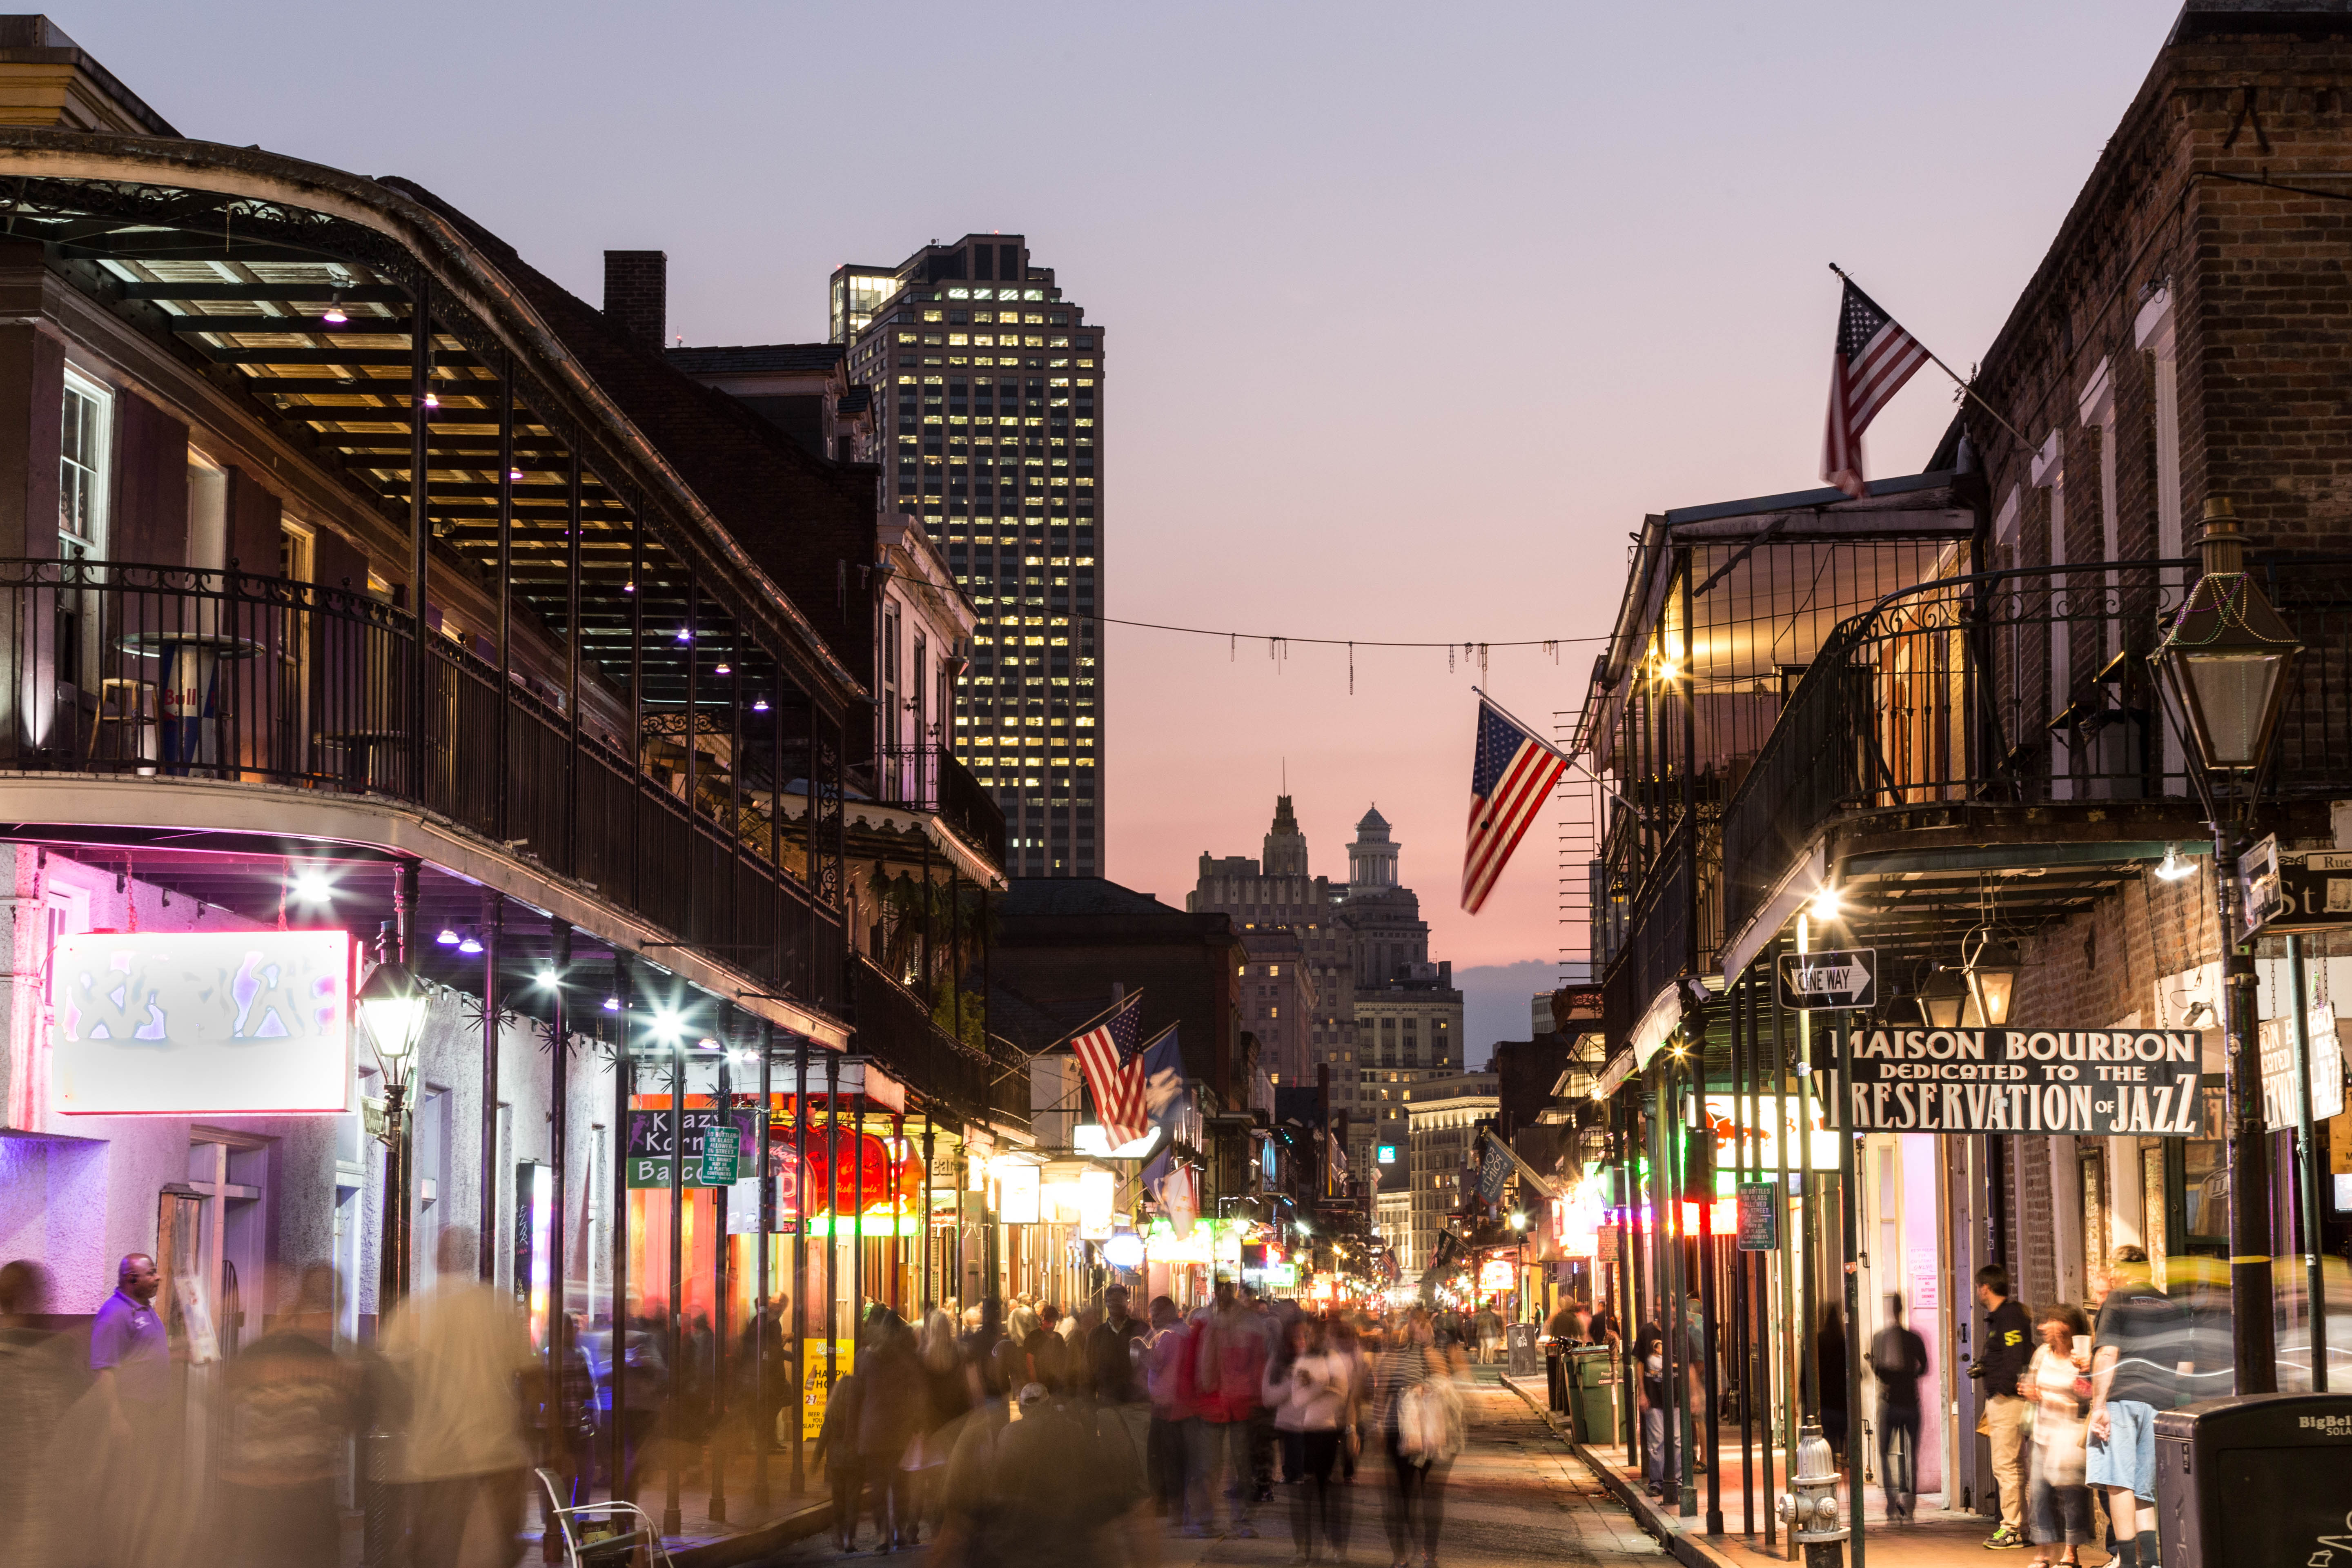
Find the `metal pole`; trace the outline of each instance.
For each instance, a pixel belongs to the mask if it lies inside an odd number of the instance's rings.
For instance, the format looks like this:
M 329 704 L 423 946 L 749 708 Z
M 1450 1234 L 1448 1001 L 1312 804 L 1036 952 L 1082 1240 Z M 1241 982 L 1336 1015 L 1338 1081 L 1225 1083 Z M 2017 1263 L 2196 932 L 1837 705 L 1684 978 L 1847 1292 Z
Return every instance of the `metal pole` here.
M 572 1459 L 567 1440 L 565 1394 L 570 1358 L 566 1236 L 569 1152 L 569 1026 L 567 993 L 572 934 L 571 924 L 559 919 L 551 922 L 552 969 L 550 1034 L 551 1052 L 550 1163 L 551 1169 L 549 1260 L 550 1289 L 547 1327 L 547 1463 L 566 1480 Z
M 707 1516 L 716 1523 L 727 1521 L 725 1418 L 727 1406 L 729 1309 L 732 1280 L 728 1186 L 710 1186 L 714 1272 L 711 1404 L 708 1465 L 711 1480 Z M 732 1129 L 734 1123 L 731 1060 L 732 1029 L 728 1029 L 717 1067 L 717 1125 Z M 738 1162 L 743 1157 L 739 1140 Z
M 485 1284 L 496 1282 L 499 1209 L 499 1166 L 498 1139 L 499 1089 L 500 1012 L 499 974 L 503 902 L 500 893 L 485 889 L 482 900 L 483 997 L 480 1139 L 480 1186 L 478 1210 L 478 1276 Z
M 1773 1075 L 1776 1119 L 1778 1239 L 1776 1257 L 1780 1282 L 1781 1431 L 1785 1450 L 1781 1473 L 1793 1479 L 1796 1472 L 1799 1342 L 1795 1337 L 1794 1275 L 1797 1241 L 1790 1227 L 1795 1212 L 1791 1197 L 1790 1144 L 1797 1143 L 1800 1171 L 1810 1165 L 1810 1128 L 1801 1121 L 1792 1129 L 1789 1113 L 1789 1074 L 1784 1033 L 1785 1012 L 1780 1001 L 1777 956 L 1771 982 Z M 1786 1544 L 1787 1558 L 1793 1562 L 1798 1550 L 1792 1540 Z
M 1857 1160 L 1847 1074 L 1853 1032 L 1858 1015 L 1849 1011 L 1843 1015 L 1844 1028 L 1834 1047 L 1835 1060 L 1831 1081 L 1835 1088 L 1837 1106 L 1834 1121 L 1840 1142 L 1839 1207 L 1843 1309 L 1845 1317 L 1844 1398 L 1847 1416 L 1844 1445 L 1850 1502 L 1851 1568 L 1865 1568 L 1865 1497 L 1864 1474 L 1860 1391 L 1858 1237 L 1856 1205 Z
M 1717 1256 L 1712 1221 L 1714 1196 L 1712 1150 L 1709 1146 L 1699 1194 L 1699 1237 L 1697 1258 L 1702 1301 L 1700 1353 L 1706 1406 L 1701 1414 L 1707 1462 L 1706 1527 L 1707 1533 L 1719 1536 L 1725 1532 L 1719 1480 L 1721 1451 L 1718 1415 L 1720 1408 L 1720 1372 L 1717 1356 Z M 1690 1133 L 1695 1140 L 1710 1138 L 1703 1092 L 1694 1092 L 1693 1100 L 1696 1124 Z M 1696 1068 L 1698 1089 L 1704 1089 L 1704 1065 Z M 1703 1046 L 1698 1060 L 1703 1064 Z
M 922 1140 L 923 1181 L 919 1216 L 921 1242 L 920 1261 L 922 1286 L 919 1293 L 926 1314 L 939 1304 L 946 1293 L 935 1288 L 932 1272 L 931 1212 L 935 1129 L 932 1108 L 926 1103 Z
M 1748 1301 L 1749 1253 L 1740 1249 L 1735 1237 L 1731 1286 L 1740 1433 L 1743 1535 L 1753 1537 L 1755 1531 L 1751 1423 L 1754 1405 Z M 1750 1116 L 1747 1091 L 1752 1028 L 1752 994 L 1744 971 L 1731 994 L 1733 1162 L 1735 1194 L 1748 1180 L 1748 1142 Z
M 612 1414 L 607 1497 L 616 1500 L 635 1494 L 625 1487 L 628 1472 L 626 1383 L 626 1350 L 629 1319 L 627 1306 L 630 1215 L 627 1175 L 635 1073 L 629 1022 L 630 998 L 625 959 L 614 952 L 614 997 L 620 1002 L 619 1037 L 614 1048 L 614 1121 L 615 1152 L 611 1198 L 614 1217 L 610 1227 L 612 1352 L 609 1359 Z
M 428 517 L 430 406 L 433 344 L 429 283 L 420 278 L 411 288 L 410 487 L 409 513 L 411 555 L 409 594 L 414 629 L 414 662 L 410 674 L 410 729 L 411 799 L 427 805 L 431 650 L 427 603 L 431 524 Z
M 494 713 L 496 756 L 494 816 L 498 837 L 502 841 L 509 837 L 511 753 L 509 740 L 512 685 L 511 679 L 512 530 L 514 489 L 514 435 L 513 355 L 502 354 L 499 393 L 499 470 L 497 491 L 497 608 L 495 619 L 498 660 L 497 705 Z M 485 1237 L 496 1233 L 485 1229 Z
M 825 1274 L 825 1363 L 827 1401 L 838 1383 L 837 1352 L 839 1290 L 839 1249 L 837 1219 L 839 1134 L 838 1113 L 840 1054 L 829 1050 L 826 1062 L 827 1221 L 827 1250 Z
M 686 1076 L 685 1047 L 682 1037 L 670 1041 L 671 1074 L 669 1117 L 669 1215 L 667 1304 L 667 1352 L 672 1382 L 666 1410 L 667 1459 L 662 1532 L 672 1536 L 682 1531 L 681 1444 L 677 1440 L 681 1416 L 675 1391 L 686 1366 L 682 1300 L 684 1268 L 682 1244 L 683 1211 L 683 1107 Z
M 863 1161 L 865 1105 L 862 1091 L 862 1068 L 860 1088 L 854 1114 L 852 1154 L 854 1163 L 853 1180 L 853 1235 L 851 1262 L 851 1325 L 853 1343 L 860 1340 L 866 1307 L 864 1221 L 865 1215 L 864 1164 Z
M 757 1394 L 752 1403 L 753 1443 L 753 1507 L 764 1510 L 772 1501 L 769 1468 L 775 1415 L 770 1397 L 769 1314 L 772 1300 L 772 1237 L 775 1229 L 772 1133 L 773 1088 L 773 1024 L 764 1021 L 761 1025 L 761 1054 L 757 1165 L 761 1194 L 757 1237 L 757 1305 L 754 1318 L 753 1379 Z
M 2235 830 L 2225 824 L 2215 826 L 2213 870 L 2221 949 L 2227 1086 L 2232 1358 L 2236 1394 L 2276 1392 L 2275 1342 L 2272 1317 L 2273 1281 L 2269 1234 L 2270 1181 L 2267 1140 L 2262 1110 L 2259 1062 L 2252 1017 L 2256 980 L 2251 945 L 2242 934 L 2238 904 L 2238 844 Z
M 2320 1217 L 2319 1185 L 2322 1174 L 2315 1137 L 2308 1000 L 2304 964 L 2304 937 L 2298 933 L 2287 936 L 2288 988 L 2290 993 L 2295 1055 L 2294 1070 L 2299 1102 L 2297 1169 L 2309 1327 L 2310 1386 L 2313 1393 L 2326 1393 L 2329 1388 L 2326 1323 L 2326 1295 L 2322 1274 L 2324 1246 Z
M 808 1037 L 803 1034 L 798 1036 L 795 1049 L 794 1108 L 795 1128 L 792 1157 L 793 1166 L 793 1319 L 790 1360 L 795 1400 L 805 1405 L 805 1349 L 807 1324 L 807 1234 L 812 1194 L 807 1190 L 810 1128 L 808 1075 Z M 790 1480 L 793 1496 L 804 1494 L 803 1414 L 797 1409 L 791 1426 L 793 1436 Z

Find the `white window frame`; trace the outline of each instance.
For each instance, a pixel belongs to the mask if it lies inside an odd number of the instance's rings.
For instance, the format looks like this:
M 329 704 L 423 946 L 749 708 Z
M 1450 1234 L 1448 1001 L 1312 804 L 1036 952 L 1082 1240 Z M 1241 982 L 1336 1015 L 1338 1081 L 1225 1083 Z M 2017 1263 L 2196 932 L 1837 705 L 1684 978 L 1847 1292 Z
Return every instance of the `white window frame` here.
M 60 555 L 78 548 L 95 559 L 104 559 L 110 520 L 113 391 L 103 384 L 79 373 L 69 364 L 65 367 L 62 393 L 59 465 L 60 496 Z M 68 458 L 64 449 L 62 416 L 71 398 L 79 395 L 95 406 L 93 440 L 95 465 L 84 464 Z M 68 467 L 89 472 L 86 491 L 89 503 L 88 512 L 89 531 L 86 537 L 68 532 L 64 526 L 65 483 Z

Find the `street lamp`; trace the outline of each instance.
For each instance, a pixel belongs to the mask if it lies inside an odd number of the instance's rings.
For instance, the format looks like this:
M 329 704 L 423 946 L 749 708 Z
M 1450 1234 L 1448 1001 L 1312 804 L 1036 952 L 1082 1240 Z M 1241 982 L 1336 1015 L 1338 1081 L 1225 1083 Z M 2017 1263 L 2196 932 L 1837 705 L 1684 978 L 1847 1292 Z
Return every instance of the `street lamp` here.
M 2277 731 L 2288 678 L 2302 646 L 2243 566 L 2243 543 L 2228 497 L 2213 497 L 2205 505 L 2205 532 L 2199 544 L 2204 571 L 2153 657 L 2161 686 L 2206 774 L 2253 773 L 2262 766 Z
M 2287 682 L 2302 646 L 2243 567 L 2243 542 L 2228 497 L 2208 500 L 2200 545 L 2203 572 L 2152 658 L 2170 716 L 2194 756 L 2190 771 L 2211 828 L 2223 980 L 2221 1016 L 2225 1041 L 2232 1359 L 2235 1394 L 2274 1393 L 2276 1378 L 2269 1241 L 2270 1180 L 2252 1019 L 2256 978 L 2250 937 L 2242 931 L 2238 886 L 2239 829 L 2259 798 L 2261 773 L 2279 728 Z
M 360 1023 L 373 1045 L 384 1084 L 385 1108 L 383 1141 L 386 1145 L 382 1247 L 379 1274 L 379 1321 L 383 1321 L 405 1293 L 409 1276 L 408 1238 L 409 1141 L 404 1102 L 413 1061 L 426 1016 L 430 994 L 411 970 L 395 961 L 376 964 L 354 998 Z

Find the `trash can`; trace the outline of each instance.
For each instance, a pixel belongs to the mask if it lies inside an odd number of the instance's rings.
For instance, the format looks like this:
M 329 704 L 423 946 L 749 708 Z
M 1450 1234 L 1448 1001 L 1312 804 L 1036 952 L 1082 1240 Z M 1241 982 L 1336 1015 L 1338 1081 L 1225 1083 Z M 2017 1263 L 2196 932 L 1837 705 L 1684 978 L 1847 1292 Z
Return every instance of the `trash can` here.
M 1533 1378 L 1539 1371 L 1537 1348 L 1538 1325 L 1527 1322 L 1514 1322 L 1506 1325 L 1507 1371 L 1511 1377 Z
M 1611 1348 L 1605 1345 L 1571 1346 L 1565 1360 L 1572 1439 L 1577 1442 L 1608 1444 L 1614 1441 L 1617 1428 L 1617 1390 Z
M 2158 1413 L 2154 1425 L 2159 1558 L 2166 1563 L 2321 1563 L 2352 1549 L 2352 1394 L 2276 1394 L 2222 1397 Z

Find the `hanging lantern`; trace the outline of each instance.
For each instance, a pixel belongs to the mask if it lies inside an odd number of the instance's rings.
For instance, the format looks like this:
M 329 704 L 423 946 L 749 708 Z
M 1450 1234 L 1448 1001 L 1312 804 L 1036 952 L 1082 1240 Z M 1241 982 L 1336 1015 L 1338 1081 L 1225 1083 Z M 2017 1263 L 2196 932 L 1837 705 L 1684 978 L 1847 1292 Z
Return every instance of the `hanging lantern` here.
M 1988 939 L 1979 944 L 1963 972 L 1968 993 L 1984 1026 L 2000 1029 L 2007 1026 L 2017 976 L 2021 967 L 2016 952 L 2004 943 Z
M 1924 1024 L 1928 1027 L 1946 1029 L 1961 1026 L 1964 1014 L 1971 999 L 1969 986 L 1959 972 L 1939 965 L 1929 976 L 1916 996 Z

